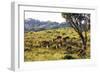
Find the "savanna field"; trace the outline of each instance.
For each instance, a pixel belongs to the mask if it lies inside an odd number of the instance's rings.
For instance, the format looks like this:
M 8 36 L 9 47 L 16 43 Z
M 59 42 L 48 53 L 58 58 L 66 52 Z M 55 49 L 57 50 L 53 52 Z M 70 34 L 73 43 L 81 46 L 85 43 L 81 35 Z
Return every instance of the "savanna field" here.
M 82 42 L 79 36 L 74 30 L 74 29 L 70 27 L 66 27 L 66 28 L 53 29 L 40 31 L 34 32 L 35 31 L 24 32 L 24 60 L 25 62 L 36 61 L 40 61 L 55 60 L 74 59 L 83 59 L 83 57 L 78 55 L 79 51 L 82 47 Z M 85 59 L 89 59 L 90 57 L 90 31 L 88 31 L 87 36 L 88 34 L 87 40 L 88 38 L 87 44 L 86 55 Z

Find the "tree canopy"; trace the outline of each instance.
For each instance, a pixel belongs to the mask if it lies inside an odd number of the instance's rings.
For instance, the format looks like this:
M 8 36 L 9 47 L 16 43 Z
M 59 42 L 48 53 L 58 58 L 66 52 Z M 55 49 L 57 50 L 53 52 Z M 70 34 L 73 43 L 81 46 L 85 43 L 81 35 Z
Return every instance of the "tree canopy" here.
M 79 31 L 81 32 L 86 31 L 90 29 L 90 14 L 82 13 L 64 13 L 63 11 L 62 15 L 64 19 L 65 18 L 67 22 L 68 20 L 70 24 L 75 30 L 76 31 L 80 32 Z

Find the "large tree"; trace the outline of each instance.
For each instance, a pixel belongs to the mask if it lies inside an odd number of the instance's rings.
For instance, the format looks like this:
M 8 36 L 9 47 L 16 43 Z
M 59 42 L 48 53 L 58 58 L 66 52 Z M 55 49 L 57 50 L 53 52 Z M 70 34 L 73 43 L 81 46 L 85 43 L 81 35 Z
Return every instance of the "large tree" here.
M 81 39 L 82 43 L 82 49 L 80 50 L 80 54 L 78 55 L 83 55 L 83 57 L 86 53 L 87 43 L 87 31 L 91 30 L 90 29 L 90 14 L 84 13 L 67 13 L 63 12 L 62 15 L 63 18 L 65 18 L 66 22 L 69 22 L 71 27 L 77 32 Z

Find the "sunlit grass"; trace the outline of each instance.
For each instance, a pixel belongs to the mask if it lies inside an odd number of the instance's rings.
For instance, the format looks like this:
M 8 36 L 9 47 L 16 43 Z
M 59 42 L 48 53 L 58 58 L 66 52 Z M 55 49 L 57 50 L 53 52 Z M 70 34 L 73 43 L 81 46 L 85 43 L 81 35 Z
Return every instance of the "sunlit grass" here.
M 70 51 L 67 50 L 67 47 L 69 46 L 67 46 L 63 48 L 55 48 L 54 49 L 55 45 L 54 43 L 51 47 L 48 48 L 44 47 L 30 47 L 33 46 L 40 46 L 39 42 L 40 43 L 42 41 L 47 40 L 45 41 L 50 41 L 51 39 L 51 41 L 55 38 L 60 35 L 60 36 L 65 37 L 67 37 L 65 36 L 69 37 L 69 40 L 75 38 L 76 38 L 77 42 L 76 40 L 77 44 L 80 42 L 81 42 L 81 41 L 78 34 L 73 30 L 75 29 L 69 28 L 61 28 L 57 29 L 47 30 L 35 32 L 29 31 L 31 32 L 25 32 L 24 39 L 24 47 L 29 49 L 25 51 L 24 52 L 24 59 L 25 63 L 27 60 L 28 62 L 31 61 L 41 61 L 52 60 L 56 60 L 71 59 L 82 59 L 82 57 L 80 56 L 78 56 L 78 54 L 77 50 L 82 48 L 81 47 L 82 46 L 81 44 L 79 45 L 80 47 L 75 46 L 73 45 L 71 45 L 67 44 L 72 47 L 72 50 Z M 89 41 L 90 37 L 90 33 L 89 32 L 87 33 L 88 37 L 88 43 L 87 41 L 88 45 L 87 46 L 86 55 L 85 59 L 89 59 L 90 57 L 90 39 Z

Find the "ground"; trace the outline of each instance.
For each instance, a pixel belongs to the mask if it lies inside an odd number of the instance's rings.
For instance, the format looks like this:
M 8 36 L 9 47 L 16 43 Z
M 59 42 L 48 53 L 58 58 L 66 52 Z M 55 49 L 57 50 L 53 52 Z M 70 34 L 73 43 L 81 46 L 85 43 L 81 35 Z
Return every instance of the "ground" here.
M 90 34 L 89 30 L 87 34 L 88 36 L 88 40 L 87 44 L 86 55 L 85 57 L 81 56 L 78 55 L 79 52 L 78 52 L 81 48 L 82 47 L 82 43 L 80 38 L 78 34 L 75 32 L 73 28 L 69 27 L 65 28 L 54 29 L 39 31 L 35 32 L 33 31 L 25 32 L 24 35 L 24 60 L 25 62 L 29 61 L 27 62 L 32 61 L 39 61 L 52 60 L 56 60 L 71 59 L 83 59 L 81 58 L 89 59 L 90 57 Z M 64 38 L 67 37 L 67 43 L 64 42 L 63 39 Z M 57 38 L 58 36 L 62 37 L 60 38 L 60 42 L 59 44 L 59 39 L 57 42 Z

